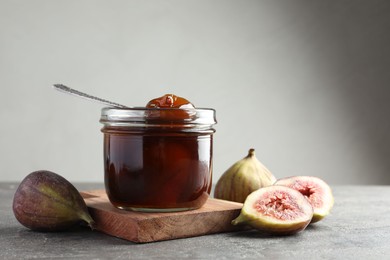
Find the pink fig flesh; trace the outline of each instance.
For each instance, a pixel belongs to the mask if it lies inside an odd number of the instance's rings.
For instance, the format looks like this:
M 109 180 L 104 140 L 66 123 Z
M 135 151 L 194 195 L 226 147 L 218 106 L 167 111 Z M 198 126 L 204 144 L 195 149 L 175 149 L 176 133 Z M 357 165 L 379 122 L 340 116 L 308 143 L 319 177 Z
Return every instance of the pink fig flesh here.
M 328 184 L 321 179 L 317 177 L 309 176 L 295 176 L 279 179 L 274 185 L 281 185 L 292 188 L 298 191 L 308 199 L 313 208 L 313 218 L 311 224 L 317 222 L 322 219 L 329 214 L 332 207 L 334 203 L 334 200 L 331 189 Z
M 284 235 L 296 233 L 305 229 L 312 219 L 313 214 L 313 210 L 309 202 L 301 193 L 293 189 L 283 186 L 268 186 L 251 193 L 245 201 L 239 217 L 232 221 L 232 225 L 243 224 L 247 224 L 256 229 L 273 234 L 279 234 Z

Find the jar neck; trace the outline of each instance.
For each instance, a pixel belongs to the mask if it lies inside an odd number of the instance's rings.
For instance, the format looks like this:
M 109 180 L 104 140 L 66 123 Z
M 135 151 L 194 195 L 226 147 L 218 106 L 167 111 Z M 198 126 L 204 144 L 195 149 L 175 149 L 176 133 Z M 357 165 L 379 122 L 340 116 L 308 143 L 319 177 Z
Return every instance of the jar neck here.
M 110 130 L 121 131 L 131 131 L 135 130 L 140 131 L 179 131 L 184 132 L 209 131 L 214 132 L 213 125 L 216 124 L 215 109 L 164 109 L 156 108 L 152 109 L 142 108 L 122 109 L 114 108 L 103 108 L 100 121 L 104 126 L 102 131 Z
M 145 136 L 146 135 L 187 135 L 185 136 L 192 135 L 211 135 L 215 133 L 215 129 L 211 128 L 204 129 L 194 128 L 164 128 L 130 127 L 104 127 L 100 130 L 105 134 L 122 134 L 141 135 Z

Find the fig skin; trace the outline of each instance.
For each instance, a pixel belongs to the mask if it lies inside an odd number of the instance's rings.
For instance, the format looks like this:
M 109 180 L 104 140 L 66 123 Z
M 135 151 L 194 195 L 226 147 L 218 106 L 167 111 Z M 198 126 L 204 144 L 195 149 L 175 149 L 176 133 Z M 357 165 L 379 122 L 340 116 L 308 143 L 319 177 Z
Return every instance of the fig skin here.
M 249 194 L 260 188 L 272 185 L 276 180 L 275 176 L 255 157 L 255 149 L 251 148 L 248 152 L 247 156 L 233 164 L 230 168 L 225 171 L 218 181 L 215 187 L 214 194 L 215 198 L 243 203 Z
M 234 225 L 240 225 L 245 224 L 264 232 L 275 235 L 291 235 L 304 230 L 309 224 L 313 216 L 313 210 L 310 203 L 308 201 L 301 193 L 288 187 L 275 185 L 258 189 L 250 194 L 245 201 L 243 207 L 239 216 L 231 222 Z
M 21 224 L 30 229 L 36 231 L 61 231 L 66 230 L 81 222 L 85 222 L 93 229 L 95 224 L 87 209 L 85 202 L 75 187 L 63 177 L 55 173 L 44 170 L 33 172 L 26 176 L 17 189 L 14 196 L 13 203 L 13 211 L 16 218 Z
M 331 189 L 327 183 L 321 179 L 317 177 L 311 176 L 292 176 L 277 180 L 275 185 L 281 185 L 289 187 L 294 189 L 300 192 L 308 199 L 312 206 L 314 211 L 313 216 L 311 223 L 317 222 L 321 220 L 329 214 L 334 204 L 334 198 Z

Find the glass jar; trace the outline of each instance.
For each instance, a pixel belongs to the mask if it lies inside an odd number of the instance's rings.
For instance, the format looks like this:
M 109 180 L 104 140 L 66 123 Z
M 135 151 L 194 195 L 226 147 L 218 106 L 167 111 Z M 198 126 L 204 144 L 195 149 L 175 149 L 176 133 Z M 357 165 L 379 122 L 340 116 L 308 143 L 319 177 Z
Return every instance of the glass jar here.
M 115 108 L 103 108 L 100 121 L 104 125 L 102 129 L 104 136 L 104 163 L 106 192 L 111 203 L 117 208 L 136 211 L 165 212 L 181 211 L 199 208 L 205 203 L 211 191 L 212 177 L 213 135 L 215 131 L 212 127 L 216 122 L 214 109 L 144 108 L 121 109 Z

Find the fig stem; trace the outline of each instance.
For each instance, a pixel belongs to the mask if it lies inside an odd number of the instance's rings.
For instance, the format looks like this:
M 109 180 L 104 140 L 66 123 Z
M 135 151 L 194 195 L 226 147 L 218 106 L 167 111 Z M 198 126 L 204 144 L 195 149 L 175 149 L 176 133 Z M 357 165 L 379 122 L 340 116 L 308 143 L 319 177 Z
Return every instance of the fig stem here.
M 91 229 L 92 230 L 96 229 L 96 224 L 95 222 L 89 214 L 90 213 L 84 213 L 81 215 L 81 219 L 85 221 Z
M 234 225 L 239 225 L 245 222 L 244 221 L 244 220 L 241 214 L 238 216 L 238 217 L 233 220 L 232 220 L 231 224 Z
M 249 149 L 247 158 L 248 157 L 252 157 L 255 156 L 255 150 L 256 149 L 253 148 Z
M 93 221 L 92 221 L 88 223 L 88 226 L 92 229 L 90 230 L 95 230 L 96 228 L 96 223 Z

